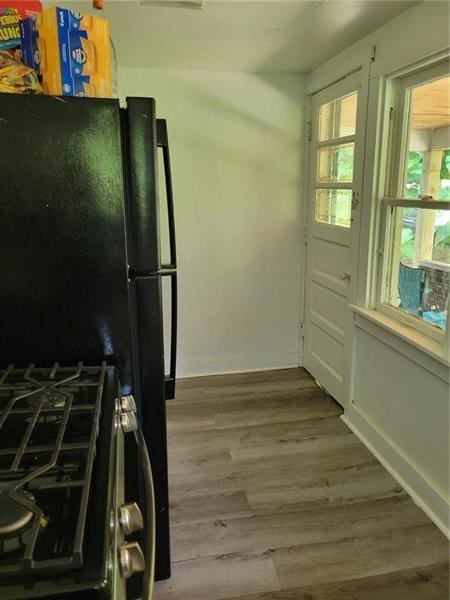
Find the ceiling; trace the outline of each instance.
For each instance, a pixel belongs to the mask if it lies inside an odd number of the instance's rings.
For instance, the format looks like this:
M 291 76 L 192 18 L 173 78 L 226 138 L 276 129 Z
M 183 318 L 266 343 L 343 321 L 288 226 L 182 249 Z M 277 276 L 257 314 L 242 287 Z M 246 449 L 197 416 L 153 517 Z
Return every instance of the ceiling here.
M 412 90 L 411 121 L 412 128 L 417 129 L 432 129 L 450 126 L 450 77 L 447 76 L 418 87 Z
M 405 0 L 355 0 L 206 0 L 203 10 L 150 5 L 144 5 L 138 0 L 104 0 L 104 16 L 110 20 L 112 35 L 117 51 L 119 65 L 157 68 L 218 70 L 264 72 L 308 72 L 418 2 Z M 45 6 L 61 4 L 79 11 L 90 9 L 92 1 L 43 2 Z

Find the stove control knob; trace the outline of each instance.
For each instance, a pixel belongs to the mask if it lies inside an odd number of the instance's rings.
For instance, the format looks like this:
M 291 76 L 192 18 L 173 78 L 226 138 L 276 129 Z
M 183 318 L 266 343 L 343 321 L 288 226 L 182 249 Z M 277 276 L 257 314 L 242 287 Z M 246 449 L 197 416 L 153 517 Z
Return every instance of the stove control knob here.
M 119 521 L 122 532 L 125 537 L 136 531 L 143 529 L 144 523 L 142 514 L 140 509 L 136 502 L 122 504 L 119 509 Z
M 136 404 L 134 397 L 131 395 L 124 395 L 126 396 L 121 396 L 120 401 L 120 407 L 122 411 L 127 412 L 131 411 L 136 413 L 137 409 Z
M 129 412 L 121 413 L 120 416 L 120 422 L 122 429 L 125 433 L 136 431 L 138 428 L 138 424 L 136 416 L 133 412 Z
M 136 542 L 122 544 L 119 548 L 119 555 L 120 569 L 123 577 L 127 579 L 137 572 L 141 572 L 145 570 L 145 561 L 143 553 L 138 543 Z

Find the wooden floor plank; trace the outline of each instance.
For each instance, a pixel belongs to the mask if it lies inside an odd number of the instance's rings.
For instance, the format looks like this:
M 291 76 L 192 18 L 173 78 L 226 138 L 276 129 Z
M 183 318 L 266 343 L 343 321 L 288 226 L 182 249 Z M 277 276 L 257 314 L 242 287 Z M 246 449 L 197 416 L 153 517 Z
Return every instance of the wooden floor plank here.
M 176 400 L 180 401 L 182 393 L 194 393 L 199 390 L 212 389 L 213 393 L 219 392 L 228 388 L 240 385 L 250 385 L 254 390 L 259 386 L 265 386 L 272 381 L 276 389 L 285 388 L 292 380 L 296 383 L 302 379 L 312 380 L 304 369 L 290 368 L 292 369 L 284 369 L 228 374 L 185 378 L 177 379 L 177 393 Z
M 171 478 L 170 475 L 175 458 L 169 461 L 169 485 L 172 495 L 176 496 L 180 494 L 190 493 L 200 495 L 207 493 L 244 490 L 249 493 L 276 487 L 299 485 L 318 473 L 325 475 L 341 470 L 351 473 L 356 472 L 370 464 L 376 464 L 376 460 L 359 442 L 354 436 L 338 436 L 334 446 L 314 455 L 305 453 L 296 455 L 266 457 L 262 460 L 257 459 L 233 460 L 231 473 L 228 469 L 230 463 L 224 463 L 224 469 L 219 469 L 199 478 L 197 471 L 186 472 L 179 478 Z
M 301 482 L 295 485 L 278 485 L 271 488 L 250 491 L 246 494 L 250 505 L 254 514 L 272 514 L 276 512 L 295 512 L 317 508 L 321 506 L 331 507 L 336 504 L 351 503 L 407 494 L 390 475 L 377 463 L 365 464 L 358 470 L 345 470 L 314 474 L 309 477 L 305 477 Z
M 253 516 L 253 512 L 248 501 L 247 496 L 243 491 L 238 492 L 228 492 L 212 494 L 205 494 L 200 497 L 189 495 L 178 496 L 170 501 L 170 520 L 173 527 L 177 525 L 184 525 L 208 521 L 230 519 Z
M 304 545 L 276 550 L 271 554 L 282 588 L 310 585 L 371 576 L 444 562 L 448 557 L 448 544 L 432 524 L 427 524 L 420 527 L 397 527 L 390 531 L 386 529 L 380 533 L 368 532 L 362 536 L 341 539 L 323 543 Z M 354 533 L 354 528 L 349 526 L 348 530 Z
M 233 555 L 222 555 L 187 561 L 175 562 L 173 568 L 172 579 L 157 583 L 155 587 L 155 600 L 220 600 L 224 598 L 225 594 L 238 596 L 255 592 L 279 589 L 279 581 L 270 556 L 262 554 L 237 554 Z
M 215 478 L 219 473 L 224 476 L 231 475 L 234 471 L 230 453 L 228 448 L 218 447 L 207 452 L 209 453 L 194 451 L 181 453 L 170 461 L 169 470 L 169 475 L 172 481 L 174 480 L 181 484 L 185 482 L 196 481 L 200 483 L 209 478 Z
M 182 430 L 170 431 L 168 437 L 169 441 L 168 448 L 169 454 L 175 461 L 178 454 L 196 450 L 207 452 L 218 447 L 227 447 L 232 451 L 237 452 L 254 448 L 263 451 L 268 445 L 273 453 L 273 445 L 278 446 L 280 451 L 284 445 L 308 440 L 312 440 L 330 435 L 350 434 L 349 430 L 344 423 L 334 415 L 325 417 L 297 420 L 231 427 L 218 429 L 216 428 L 196 430 Z
M 210 391 L 206 397 L 180 402 L 175 401 L 167 404 L 168 430 L 183 428 L 191 422 L 209 420 L 212 428 L 250 426 L 259 424 L 283 422 L 339 415 L 342 411 L 336 403 L 308 381 L 308 388 L 301 390 L 285 390 L 256 392 L 251 389 L 241 392 L 220 396 L 220 401 L 216 402 L 210 397 Z
M 386 573 L 369 577 L 345 580 L 311 586 L 305 586 L 268 592 L 257 593 L 244 596 L 227 598 L 223 600 L 419 600 L 448 600 L 449 594 L 448 563 L 445 562 L 441 564 Z
M 270 423 L 270 424 L 322 417 L 339 414 L 340 412 L 335 403 L 320 390 L 311 387 L 301 391 L 271 392 L 262 392 L 244 401 L 238 399 L 233 406 L 225 404 L 213 415 L 217 428 Z
M 194 378 L 179 381 L 177 399 L 167 404 L 173 572 L 171 580 L 156 585 L 154 600 L 448 600 L 448 541 L 339 418 L 343 410 L 317 386 L 303 369 L 290 369 L 265 372 Z
M 288 548 L 289 553 L 293 546 L 309 546 L 338 543 L 349 535 L 361 538 L 368 536 L 429 524 L 427 516 L 411 502 L 408 496 L 400 496 L 373 501 L 335 506 L 332 511 L 327 507 L 295 513 L 279 513 L 257 516 L 228 519 L 217 519 L 200 523 L 173 526 L 172 530 L 173 548 L 173 559 L 177 561 L 221 554 L 263 552 L 267 550 Z M 436 541 L 441 537 L 436 531 Z

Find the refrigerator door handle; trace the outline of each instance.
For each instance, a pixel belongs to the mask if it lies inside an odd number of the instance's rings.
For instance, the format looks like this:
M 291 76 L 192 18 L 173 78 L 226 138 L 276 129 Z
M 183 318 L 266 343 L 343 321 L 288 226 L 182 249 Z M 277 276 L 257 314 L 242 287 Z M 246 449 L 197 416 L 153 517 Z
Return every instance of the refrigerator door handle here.
M 170 368 L 169 373 L 165 378 L 165 393 L 166 399 L 174 399 L 175 395 L 176 365 L 177 341 L 178 309 L 178 297 L 177 272 L 173 270 L 160 271 L 161 276 L 167 276 L 171 278 L 171 336 L 170 359 Z
M 163 269 L 167 268 L 174 269 L 177 267 L 175 229 L 174 207 L 173 198 L 173 192 L 171 171 L 169 147 L 168 143 L 167 124 L 165 119 L 157 119 L 157 146 L 161 148 L 163 153 L 163 160 L 168 212 L 169 239 L 170 249 L 170 263 L 161 265 Z
M 170 156 L 167 129 L 167 124 L 165 119 L 157 119 L 156 123 L 157 131 L 157 146 L 161 148 L 163 153 L 163 161 L 167 203 L 167 208 L 169 232 L 170 260 L 170 264 L 162 264 L 160 272 L 161 276 L 167 276 L 171 277 L 171 332 L 170 367 L 169 374 L 165 379 L 165 385 L 166 399 L 173 399 L 175 395 L 176 363 L 177 339 L 178 298 L 177 279 L 177 275 L 176 270 L 177 266 L 174 211 L 172 179 L 171 174 Z

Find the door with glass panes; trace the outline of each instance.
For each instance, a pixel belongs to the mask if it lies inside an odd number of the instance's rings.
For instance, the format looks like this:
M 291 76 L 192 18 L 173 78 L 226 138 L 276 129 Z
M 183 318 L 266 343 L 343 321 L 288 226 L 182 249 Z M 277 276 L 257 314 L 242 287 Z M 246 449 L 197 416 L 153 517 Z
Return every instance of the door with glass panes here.
M 325 389 L 340 403 L 344 403 L 345 374 L 348 364 L 349 340 L 352 316 L 349 307 L 355 288 L 351 268 L 355 261 L 359 223 L 360 169 L 357 168 L 362 140 L 362 115 L 360 93 L 361 72 L 356 72 L 313 96 L 311 149 L 310 158 L 311 167 L 308 206 L 309 210 L 306 236 L 307 260 L 305 293 L 304 340 L 303 365 Z

